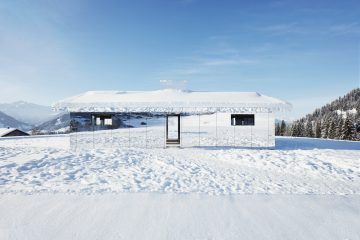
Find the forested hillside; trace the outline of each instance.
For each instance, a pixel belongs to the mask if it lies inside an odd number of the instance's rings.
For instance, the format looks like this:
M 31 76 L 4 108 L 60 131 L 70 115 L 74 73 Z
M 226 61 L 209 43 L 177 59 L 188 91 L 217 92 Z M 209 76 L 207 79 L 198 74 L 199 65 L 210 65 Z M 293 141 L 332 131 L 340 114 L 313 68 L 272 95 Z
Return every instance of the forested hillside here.
M 276 135 L 286 135 L 302 137 L 310 137 L 347 140 L 355 140 L 360 141 L 360 87 L 351 91 L 343 97 L 340 97 L 336 100 L 316 110 L 312 113 L 300 119 L 295 121 L 290 126 L 285 126 L 285 123 L 276 123 Z

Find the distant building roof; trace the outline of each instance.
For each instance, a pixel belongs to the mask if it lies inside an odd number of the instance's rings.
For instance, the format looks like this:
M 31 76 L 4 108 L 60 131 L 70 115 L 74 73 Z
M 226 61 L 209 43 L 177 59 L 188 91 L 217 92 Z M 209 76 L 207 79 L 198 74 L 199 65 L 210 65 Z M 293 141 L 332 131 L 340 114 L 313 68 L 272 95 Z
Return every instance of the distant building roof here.
M 17 129 L 15 128 L 0 128 L 0 137 L 1 137 Z
M 28 134 L 27 133 L 15 128 L 0 128 L 0 137 L 1 137 L 5 136 L 14 131 L 19 131 L 21 132 L 25 134 L 23 135 L 30 135 Z
M 166 89 L 154 91 L 91 91 L 72 97 L 60 101 L 54 104 L 54 108 L 58 110 L 66 110 L 72 112 L 164 112 L 178 111 L 185 112 L 201 112 L 224 111 L 236 111 L 250 109 L 257 111 L 263 109 L 274 111 L 287 110 L 291 110 L 291 104 L 287 102 L 255 92 L 206 92 L 172 89 Z

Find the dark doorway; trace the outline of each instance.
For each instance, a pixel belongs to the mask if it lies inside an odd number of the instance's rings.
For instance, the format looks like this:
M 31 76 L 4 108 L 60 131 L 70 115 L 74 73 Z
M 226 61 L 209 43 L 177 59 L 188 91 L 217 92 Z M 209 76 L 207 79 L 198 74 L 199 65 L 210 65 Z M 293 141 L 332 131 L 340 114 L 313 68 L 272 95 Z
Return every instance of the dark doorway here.
M 234 126 L 241 126 L 250 125 L 254 126 L 255 124 L 255 118 L 254 114 L 231 114 L 231 125 Z
M 166 144 L 169 145 L 180 145 L 180 114 L 168 114 L 166 117 Z

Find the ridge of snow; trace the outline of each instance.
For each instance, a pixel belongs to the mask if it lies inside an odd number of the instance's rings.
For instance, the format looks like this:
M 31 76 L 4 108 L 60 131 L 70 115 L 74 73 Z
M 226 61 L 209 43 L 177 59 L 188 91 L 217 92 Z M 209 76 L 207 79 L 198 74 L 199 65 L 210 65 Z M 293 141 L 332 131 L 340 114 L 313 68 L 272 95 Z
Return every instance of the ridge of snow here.
M 287 102 L 255 92 L 212 92 L 171 89 L 163 89 L 165 90 L 147 91 L 89 91 L 82 94 L 67 98 L 58 102 L 53 105 L 54 109 L 61 110 L 84 112 L 91 111 L 104 111 L 102 112 L 119 111 L 145 112 L 149 111 L 160 112 L 176 111 L 195 112 L 204 112 L 223 111 L 242 111 L 249 108 L 254 109 L 263 109 L 260 111 L 268 111 L 269 109 L 273 111 L 290 110 L 292 105 Z

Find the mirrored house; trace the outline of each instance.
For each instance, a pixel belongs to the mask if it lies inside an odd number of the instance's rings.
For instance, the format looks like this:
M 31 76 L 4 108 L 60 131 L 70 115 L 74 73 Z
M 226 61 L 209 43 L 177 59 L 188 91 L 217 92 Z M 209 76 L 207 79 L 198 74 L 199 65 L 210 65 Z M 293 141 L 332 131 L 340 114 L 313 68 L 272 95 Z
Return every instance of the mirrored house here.
M 185 147 L 230 147 L 271 148 L 275 147 L 275 131 L 274 124 L 276 111 L 288 111 L 292 108 L 288 102 L 253 92 L 209 92 L 189 91 L 173 89 L 154 91 L 92 91 L 60 101 L 54 105 L 55 109 L 70 111 L 71 146 L 76 149 L 88 148 L 119 147 L 129 147 L 164 148 L 172 146 Z

